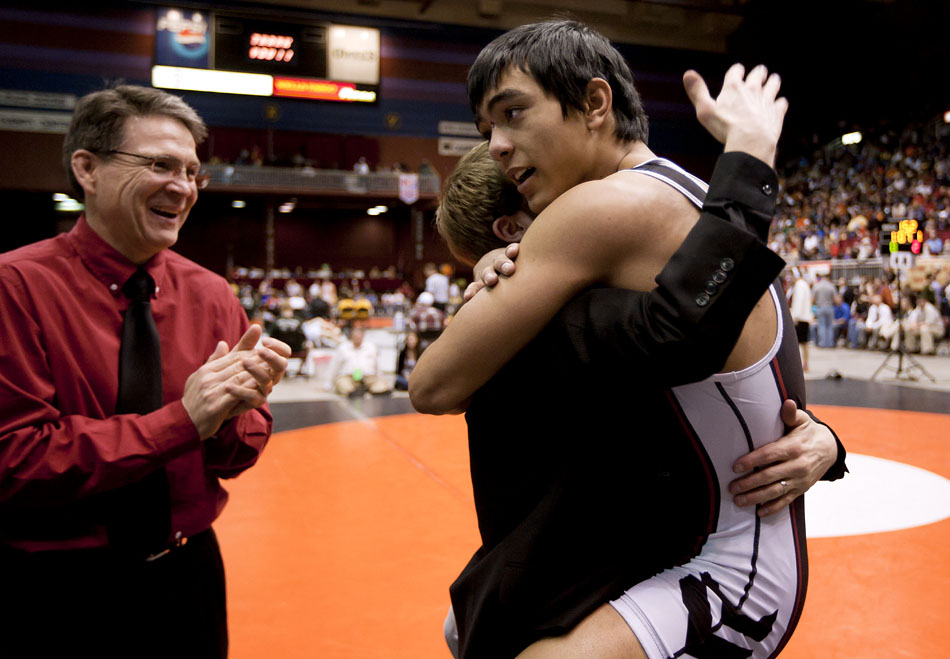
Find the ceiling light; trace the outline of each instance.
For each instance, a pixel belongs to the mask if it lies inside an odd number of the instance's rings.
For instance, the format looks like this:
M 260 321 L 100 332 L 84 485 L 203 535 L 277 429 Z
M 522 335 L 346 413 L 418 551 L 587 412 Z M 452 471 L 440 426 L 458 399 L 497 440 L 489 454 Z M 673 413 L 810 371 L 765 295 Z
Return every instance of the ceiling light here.
M 862 133 L 859 131 L 849 133 L 845 134 L 841 137 L 842 144 L 845 145 L 857 144 L 861 142 L 863 138 Z
M 84 210 L 84 204 L 81 203 L 73 199 L 66 199 L 66 200 L 57 202 L 55 205 L 55 210 L 59 212 L 75 212 Z

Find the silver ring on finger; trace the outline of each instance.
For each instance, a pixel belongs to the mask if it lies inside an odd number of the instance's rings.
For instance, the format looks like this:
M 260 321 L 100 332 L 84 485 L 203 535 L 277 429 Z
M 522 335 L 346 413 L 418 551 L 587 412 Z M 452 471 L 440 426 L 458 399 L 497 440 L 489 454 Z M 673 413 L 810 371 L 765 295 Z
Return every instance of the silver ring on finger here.
M 784 480 L 780 480 L 779 484 L 781 485 L 782 489 L 782 495 L 786 494 L 788 490 L 788 486 L 787 481 L 783 479 Z

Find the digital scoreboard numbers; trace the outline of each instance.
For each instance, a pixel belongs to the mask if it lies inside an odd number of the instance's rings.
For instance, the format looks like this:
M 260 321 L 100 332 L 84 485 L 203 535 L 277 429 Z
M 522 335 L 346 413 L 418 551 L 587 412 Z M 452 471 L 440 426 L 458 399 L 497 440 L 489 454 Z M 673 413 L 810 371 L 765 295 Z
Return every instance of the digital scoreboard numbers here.
M 307 26 L 278 22 L 271 22 L 225 16 L 216 16 L 214 22 L 214 42 L 213 69 L 325 79 L 327 75 L 327 29 L 323 26 Z
M 880 250 L 883 255 L 898 252 L 909 252 L 920 255 L 923 242 L 923 233 L 916 220 L 903 220 L 897 223 L 885 223 L 881 225 L 881 231 L 879 239 Z
M 263 33 L 252 33 L 249 40 L 250 45 L 248 55 L 250 59 L 281 62 L 290 62 L 295 55 L 294 46 L 294 38 L 286 35 L 278 35 Z

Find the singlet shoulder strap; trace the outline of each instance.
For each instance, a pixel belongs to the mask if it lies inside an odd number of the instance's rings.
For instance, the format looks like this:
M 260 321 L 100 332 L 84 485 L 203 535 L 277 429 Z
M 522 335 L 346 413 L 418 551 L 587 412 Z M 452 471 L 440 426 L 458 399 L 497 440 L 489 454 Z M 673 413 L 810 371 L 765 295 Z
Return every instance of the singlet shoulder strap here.
M 654 158 L 638 165 L 628 170 L 650 176 L 666 183 L 680 192 L 692 203 L 698 208 L 702 208 L 708 188 L 708 184 L 683 169 L 674 163 L 664 158 Z

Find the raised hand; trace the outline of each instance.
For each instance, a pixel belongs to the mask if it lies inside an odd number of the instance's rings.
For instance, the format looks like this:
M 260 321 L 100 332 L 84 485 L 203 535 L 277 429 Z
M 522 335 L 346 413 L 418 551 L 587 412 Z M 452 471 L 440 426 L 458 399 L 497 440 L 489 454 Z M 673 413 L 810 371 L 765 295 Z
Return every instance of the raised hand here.
M 705 82 L 697 72 L 692 70 L 686 72 L 683 77 L 685 89 L 696 110 L 697 118 L 713 137 L 725 145 L 725 151 L 744 151 L 770 164 L 774 163 L 776 146 L 781 132 L 788 106 L 787 99 L 778 96 L 781 80 L 776 73 L 769 74 L 765 66 L 756 66 L 746 75 L 744 66 L 735 63 L 726 73 L 721 91 L 715 100 L 711 95 Z

